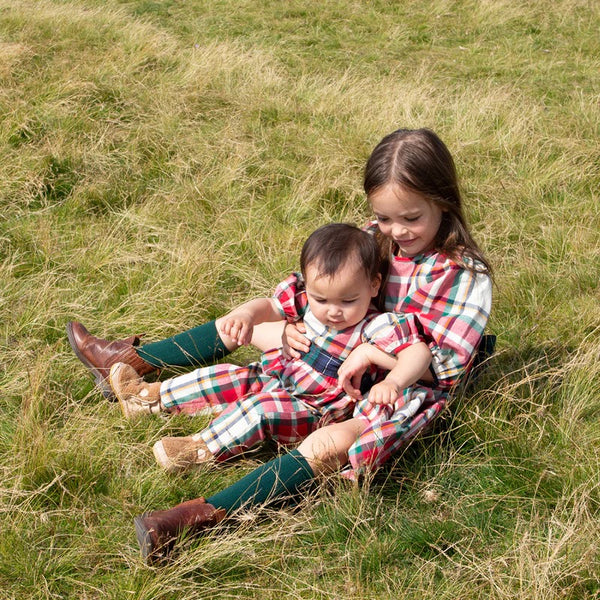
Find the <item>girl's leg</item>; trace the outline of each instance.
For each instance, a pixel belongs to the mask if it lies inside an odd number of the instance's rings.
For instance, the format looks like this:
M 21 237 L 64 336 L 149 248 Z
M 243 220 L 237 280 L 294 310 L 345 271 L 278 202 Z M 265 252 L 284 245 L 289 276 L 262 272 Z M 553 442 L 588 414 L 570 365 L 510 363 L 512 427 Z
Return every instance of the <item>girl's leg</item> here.
M 155 367 L 160 368 L 176 366 L 185 367 L 212 364 L 229 354 L 233 347 L 229 348 L 219 335 L 215 321 L 210 321 L 206 323 L 165 339 L 137 347 L 136 352 L 144 361 Z
M 162 560 L 171 550 L 175 540 L 183 531 L 194 532 L 211 527 L 239 508 L 289 499 L 296 500 L 300 492 L 313 482 L 317 474 L 333 470 L 340 464 L 344 464 L 347 457 L 348 449 L 368 424 L 364 419 L 355 418 L 345 422 L 329 425 L 313 432 L 297 449 L 276 458 L 260 466 L 235 483 L 205 500 L 201 498 L 184 502 L 168 510 L 151 512 L 135 518 L 137 536 L 144 559 L 150 563 Z
M 92 374 L 105 396 L 113 397 L 106 380 L 112 365 L 121 362 L 133 367 L 138 374 L 142 376 L 167 366 L 195 366 L 211 364 L 223 358 L 237 347 L 236 343 L 229 339 L 222 339 L 218 332 L 218 322 L 211 321 L 165 340 L 140 346 L 141 337 L 136 335 L 120 340 L 106 340 L 92 335 L 80 322 L 69 322 L 66 328 L 69 342 L 76 355 Z M 255 327 L 252 343 L 262 350 L 281 346 L 281 339 L 284 323 L 266 323 Z
M 138 355 L 148 363 L 157 367 L 176 366 L 189 366 L 210 365 L 226 356 L 238 347 L 237 343 L 226 336 L 222 336 L 219 332 L 220 318 L 161 341 L 140 346 L 136 350 Z M 265 323 L 255 327 L 251 343 L 262 351 L 282 346 L 281 339 L 284 323 L 281 323 Z
M 296 449 L 295 450 L 262 465 L 232 485 L 207 499 L 200 498 L 182 503 L 168 510 L 146 513 L 134 519 L 137 537 L 144 559 L 150 563 L 154 563 L 166 557 L 171 550 L 178 535 L 185 531 L 192 533 L 211 527 L 239 508 L 297 497 L 300 491 L 314 480 L 314 474 L 308 462 Z

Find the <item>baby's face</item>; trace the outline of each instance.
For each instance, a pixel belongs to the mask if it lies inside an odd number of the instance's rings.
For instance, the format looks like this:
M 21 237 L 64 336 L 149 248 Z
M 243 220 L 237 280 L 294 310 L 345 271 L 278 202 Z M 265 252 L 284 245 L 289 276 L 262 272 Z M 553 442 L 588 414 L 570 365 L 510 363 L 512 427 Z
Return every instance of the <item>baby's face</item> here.
M 378 275 L 372 282 L 362 267 L 353 261 L 348 260 L 337 273 L 330 277 L 326 276 L 320 276 L 317 268 L 311 264 L 306 268 L 305 281 L 308 302 L 312 312 L 321 323 L 335 330 L 342 330 L 357 324 L 365 317 L 372 299 L 377 295 L 381 280 Z

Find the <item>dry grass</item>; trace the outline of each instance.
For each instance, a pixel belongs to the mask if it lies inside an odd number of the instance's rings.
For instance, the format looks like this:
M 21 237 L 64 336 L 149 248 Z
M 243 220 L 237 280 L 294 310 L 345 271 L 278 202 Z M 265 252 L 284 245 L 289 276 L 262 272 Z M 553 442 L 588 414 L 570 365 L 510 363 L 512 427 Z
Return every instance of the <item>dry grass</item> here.
M 600 116 L 598 7 L 584 0 L 530 3 L 433 0 L 426 2 L 237 2 L 118 0 L 0 0 L 0 384 L 0 529 L 0 598 L 347 598 L 599 599 L 599 376 Z M 360 187 L 362 168 L 373 145 L 398 126 L 435 128 L 456 156 L 472 227 L 496 270 L 495 308 L 489 329 L 499 337 L 499 352 L 476 390 L 458 397 L 453 410 L 428 437 L 414 443 L 394 465 L 357 489 L 334 479 L 293 511 L 273 512 L 190 543 L 166 570 L 146 569 L 139 560 L 130 519 L 141 511 L 212 493 L 252 468 L 252 461 L 241 461 L 229 469 L 170 478 L 155 467 L 150 447 L 161 435 L 196 431 L 203 419 L 123 423 L 117 410 L 100 398 L 67 344 L 63 326 L 75 317 L 106 337 L 145 331 L 155 340 L 213 317 L 242 300 L 266 292 L 296 265 L 301 242 L 315 226 L 333 220 L 365 221 L 369 213 Z

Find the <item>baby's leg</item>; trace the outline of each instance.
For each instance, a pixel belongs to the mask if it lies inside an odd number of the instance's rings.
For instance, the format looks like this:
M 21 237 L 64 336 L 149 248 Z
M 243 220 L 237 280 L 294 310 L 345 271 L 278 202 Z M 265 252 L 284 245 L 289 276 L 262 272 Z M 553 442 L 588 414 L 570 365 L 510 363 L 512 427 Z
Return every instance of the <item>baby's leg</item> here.
M 228 364 L 222 364 L 201 368 L 194 371 L 163 382 L 160 389 L 161 402 L 167 412 L 194 415 L 206 414 L 213 415 L 219 414 L 228 406 L 235 403 L 246 395 L 259 392 L 271 378 L 263 375 L 259 363 L 252 363 L 245 367 Z
M 200 435 L 213 455 L 221 462 L 251 448 L 268 439 L 273 439 L 283 445 L 293 444 L 305 438 L 318 427 L 321 416 L 310 410 L 301 402 L 290 395 L 287 391 L 278 389 L 249 396 L 240 401 L 236 406 L 228 409 L 213 421 Z
M 368 420 L 361 418 L 353 418 L 342 422 L 330 424 L 313 432 L 298 446 L 298 450 L 310 465 L 315 475 L 334 471 L 347 463 L 349 450 L 369 424 Z
M 314 413 L 303 404 L 283 390 L 274 390 L 253 395 L 243 399 L 235 405 L 231 405 L 204 430 L 192 436 L 164 438 L 155 444 L 154 453 L 158 463 L 164 468 L 171 471 L 192 468 L 213 460 L 224 461 L 245 451 L 268 439 L 273 439 L 283 445 L 293 444 L 303 439 L 319 426 L 320 415 Z

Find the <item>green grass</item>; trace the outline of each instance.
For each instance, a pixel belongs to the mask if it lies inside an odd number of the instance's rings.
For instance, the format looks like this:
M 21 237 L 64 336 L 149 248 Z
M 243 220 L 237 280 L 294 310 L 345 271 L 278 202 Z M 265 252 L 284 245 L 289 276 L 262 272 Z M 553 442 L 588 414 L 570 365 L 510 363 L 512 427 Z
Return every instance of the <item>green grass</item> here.
M 600 12 L 596 3 L 580 0 L 520 2 L 471 0 L 287 2 L 172 0 L 0 0 L 0 599 L 17 599 L 370 598 L 582 600 L 600 598 L 600 365 L 600 209 Z M 140 512 L 216 491 L 266 457 L 239 461 L 229 468 L 182 477 L 163 474 L 154 463 L 150 445 L 163 435 L 189 433 L 203 427 L 203 419 L 155 419 L 125 424 L 117 408 L 103 400 L 68 345 L 64 327 L 69 319 L 81 320 L 100 336 L 119 337 L 144 330 L 152 341 L 215 317 L 246 298 L 265 294 L 296 265 L 302 240 L 318 225 L 337 219 L 362 223 L 370 216 L 361 187 L 362 170 L 370 151 L 383 135 L 400 126 L 434 128 L 456 157 L 472 228 L 496 270 L 494 308 L 489 330 L 498 336 L 498 353 L 475 390 L 461 394 L 436 427 L 359 489 L 334 479 L 294 510 L 275 511 L 266 518 L 248 514 L 241 527 L 226 526 L 202 539 L 185 543 L 174 564 L 164 569 L 147 569 L 139 558 L 131 519 Z M 235 356 L 241 362 L 257 355 L 246 349 Z

